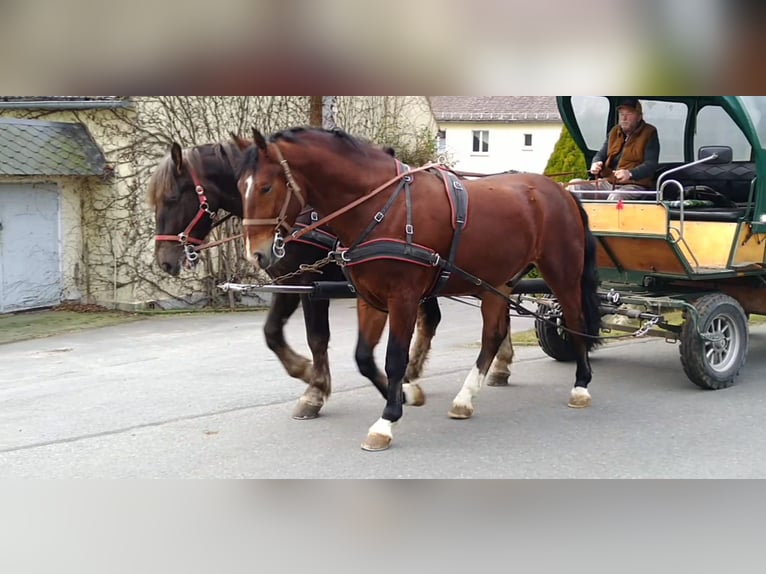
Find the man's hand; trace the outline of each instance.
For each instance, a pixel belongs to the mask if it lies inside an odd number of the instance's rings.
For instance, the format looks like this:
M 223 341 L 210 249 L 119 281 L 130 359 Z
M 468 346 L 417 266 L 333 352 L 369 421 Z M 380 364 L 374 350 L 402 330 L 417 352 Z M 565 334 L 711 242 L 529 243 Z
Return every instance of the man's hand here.
M 625 183 L 631 180 L 631 172 L 628 170 L 622 169 L 618 170 L 614 173 L 617 183 Z
M 598 176 L 601 172 L 603 168 L 603 162 L 596 162 L 594 163 L 593 163 L 590 169 L 590 173 L 595 176 Z

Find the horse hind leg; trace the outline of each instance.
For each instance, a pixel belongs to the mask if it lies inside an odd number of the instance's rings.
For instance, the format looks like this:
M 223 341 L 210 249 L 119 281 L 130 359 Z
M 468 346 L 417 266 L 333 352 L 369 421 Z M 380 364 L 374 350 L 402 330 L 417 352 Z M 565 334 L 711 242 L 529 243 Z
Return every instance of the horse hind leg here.
M 309 420 L 317 418 L 326 401 L 330 397 L 332 389 L 331 374 L 329 368 L 328 349 L 330 337 L 329 320 L 329 301 L 313 301 L 302 295 L 301 300 L 303 307 L 307 337 L 307 341 L 312 352 L 313 360 L 308 378 L 308 388 L 299 400 L 293 412 L 293 418 L 297 420 Z
M 466 379 L 461 390 L 455 398 L 449 414 L 450 418 L 458 420 L 470 419 L 474 413 L 473 401 L 478 395 L 485 381 L 490 367 L 501 347 L 509 338 L 509 305 L 507 300 L 492 294 L 488 294 L 483 297 L 481 308 L 483 323 L 481 351 L 474 367 Z M 502 293 L 507 296 L 511 290 L 507 290 Z
M 592 404 L 592 398 L 589 391 L 588 386 L 592 379 L 592 371 L 589 358 L 587 337 L 581 284 L 579 279 L 574 283 L 570 277 L 563 276 L 559 267 L 554 265 L 547 266 L 541 261 L 539 267 L 544 279 L 551 289 L 559 304 L 564 318 L 577 359 L 576 380 L 569 399 L 568 407 L 578 409 L 589 408 Z

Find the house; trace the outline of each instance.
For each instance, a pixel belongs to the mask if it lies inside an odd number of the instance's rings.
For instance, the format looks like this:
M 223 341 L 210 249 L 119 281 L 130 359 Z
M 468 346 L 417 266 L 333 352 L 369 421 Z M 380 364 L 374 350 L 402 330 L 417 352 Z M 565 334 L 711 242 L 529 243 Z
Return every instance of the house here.
M 429 96 L 431 107 L 439 129 L 439 151 L 456 170 L 480 173 L 495 173 L 510 170 L 542 173 L 560 136 L 563 125 L 554 96 Z
M 261 279 L 246 261 L 239 243 L 205 252 L 196 271 L 174 279 L 159 271 L 154 260 L 154 215 L 147 202 L 146 185 L 153 170 L 174 140 L 186 146 L 225 140 L 231 132 L 246 134 L 255 125 L 265 133 L 308 122 L 307 96 L 0 96 L 0 313 L 47 307 L 68 301 L 128 309 L 203 306 L 225 298 L 215 286 L 226 281 L 251 282 Z M 432 145 L 436 127 L 427 99 L 420 96 L 338 96 L 338 124 L 355 135 L 377 140 L 385 131 L 399 150 L 425 141 Z M 237 235 L 239 222 L 233 219 L 217 230 L 216 237 Z
M 102 150 L 87 125 L 87 118 L 98 110 L 116 110 L 126 107 L 127 103 L 120 97 L 0 97 L 0 314 L 54 305 L 64 301 L 82 301 L 86 298 L 88 270 L 84 265 L 89 233 L 83 225 L 83 207 L 91 195 L 102 193 L 108 186 L 111 173 Z M 80 114 L 85 123 L 71 121 L 72 114 Z M 36 115 L 46 119 L 33 119 Z M 18 111 L 26 112 L 16 117 Z M 63 115 L 67 121 L 59 121 Z

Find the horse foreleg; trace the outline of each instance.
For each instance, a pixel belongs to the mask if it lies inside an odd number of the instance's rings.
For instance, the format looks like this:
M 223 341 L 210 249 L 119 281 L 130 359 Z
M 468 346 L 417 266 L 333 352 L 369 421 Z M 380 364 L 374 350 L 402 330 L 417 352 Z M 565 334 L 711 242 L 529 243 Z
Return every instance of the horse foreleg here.
M 298 420 L 310 420 L 318 417 L 320 411 L 331 394 L 331 376 L 329 368 L 328 349 L 330 336 L 329 321 L 329 301 L 312 301 L 309 297 L 301 296 L 308 343 L 312 352 L 313 362 L 308 379 L 309 387 L 299 400 L 292 417 Z
M 374 350 L 379 342 L 387 321 L 387 314 L 370 306 L 360 298 L 357 301 L 358 329 L 358 339 L 355 354 L 355 359 L 360 373 L 372 382 L 375 387 L 385 399 L 387 396 L 387 383 L 385 375 L 379 370 L 374 357 Z
M 387 402 L 381 418 L 370 428 L 366 439 L 362 446 L 363 450 L 375 452 L 388 449 L 391 445 L 393 438 L 393 427 L 402 418 L 405 395 L 405 391 L 403 387 L 403 380 L 407 368 L 409 348 L 417 317 L 417 302 L 411 304 L 405 301 L 395 305 L 389 305 L 389 337 L 386 356 L 386 373 L 388 381 Z
M 487 380 L 487 386 L 494 387 L 504 387 L 509 385 L 509 380 L 511 373 L 511 366 L 514 356 L 514 351 L 512 341 L 512 335 L 509 328 L 508 335 L 504 340 L 492 364 Z
M 454 400 L 449 416 L 453 419 L 462 420 L 471 418 L 474 413 L 473 401 L 478 395 L 486 379 L 487 374 L 494 358 L 498 355 L 500 347 L 509 337 L 509 307 L 507 301 L 495 295 L 484 295 L 482 302 L 481 309 L 483 321 L 482 340 L 482 347 L 475 366 L 465 381 L 463 387 Z
M 416 337 L 410 353 L 410 357 L 406 374 L 405 375 L 405 382 L 410 384 L 421 378 L 423 369 L 428 357 L 431 347 L 432 340 L 441 321 L 441 314 L 437 298 L 430 298 L 421 303 L 419 307 L 418 314 Z
M 312 364 L 310 360 L 295 352 L 286 342 L 284 335 L 284 326 L 289 318 L 296 310 L 300 301 L 299 296 L 292 294 L 278 294 L 273 294 L 272 303 L 263 329 L 268 347 L 277 356 L 289 375 L 310 384 L 311 371 Z

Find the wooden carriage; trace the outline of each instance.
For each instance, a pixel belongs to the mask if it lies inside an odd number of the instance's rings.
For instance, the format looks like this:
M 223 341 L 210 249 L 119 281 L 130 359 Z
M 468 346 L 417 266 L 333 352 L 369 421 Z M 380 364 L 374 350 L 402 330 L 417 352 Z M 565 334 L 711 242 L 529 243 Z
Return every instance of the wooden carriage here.
M 746 361 L 749 343 L 748 320 L 751 314 L 766 315 L 766 177 L 766 97 L 758 96 L 640 96 L 646 121 L 657 127 L 661 145 L 660 166 L 655 178 L 655 189 L 636 200 L 582 199 L 599 245 L 598 256 L 605 328 L 616 332 L 636 329 L 614 318 L 623 315 L 640 322 L 639 330 L 680 343 L 681 362 L 690 380 L 704 389 L 722 389 L 734 383 Z M 617 96 L 557 96 L 561 116 L 589 165 L 616 120 Z M 538 321 L 537 329 L 542 349 L 558 360 L 570 359 L 565 332 L 546 322 Z M 556 318 L 555 305 L 549 305 L 548 318 Z

